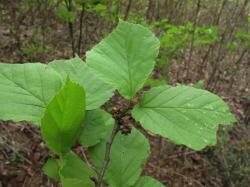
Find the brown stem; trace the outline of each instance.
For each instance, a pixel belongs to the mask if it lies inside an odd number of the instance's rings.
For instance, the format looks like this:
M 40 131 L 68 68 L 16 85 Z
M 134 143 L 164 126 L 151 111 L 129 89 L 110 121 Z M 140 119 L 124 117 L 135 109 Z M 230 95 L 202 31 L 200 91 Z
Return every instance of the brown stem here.
M 220 61 L 220 57 L 219 54 L 221 54 L 222 48 L 223 47 L 222 44 L 224 40 L 224 35 L 222 38 L 221 44 L 220 42 L 219 47 L 216 59 L 213 64 L 212 69 L 212 73 L 209 78 L 207 82 L 207 88 L 209 88 L 210 84 L 211 84 L 213 79 L 215 76 L 216 74 L 217 76 L 217 71 L 218 65 Z
M 119 21 L 120 5 L 121 6 L 119 1 L 117 1 L 116 6 L 116 23 L 120 22 Z
M 126 10 L 124 18 L 124 20 L 127 20 L 129 15 L 130 10 L 132 5 L 132 0 L 129 0 Z
M 236 69 L 237 73 L 240 68 L 241 61 L 242 61 L 245 55 L 246 53 L 247 55 L 248 50 L 249 49 L 245 48 L 239 57 L 236 61 L 236 62 L 232 64 L 235 65 L 236 65 Z M 231 81 L 229 86 L 229 90 L 231 90 L 233 87 L 233 85 L 235 81 L 234 76 Z
M 80 29 L 79 27 L 80 30 L 78 44 L 78 56 L 80 56 L 81 49 L 82 35 L 82 31 L 83 19 L 85 11 L 85 5 L 86 4 L 82 3 L 82 8 L 80 18 L 80 27 L 79 25 Z
M 202 61 L 199 68 L 198 73 L 198 74 L 202 74 L 202 71 L 208 58 L 210 53 L 212 49 L 215 45 L 216 44 L 211 44 L 213 45 L 210 45 L 206 53 L 202 59 Z M 221 16 L 223 12 L 225 6 L 228 0 L 223 0 L 223 1 L 220 7 L 217 17 L 215 18 L 214 25 L 219 25 L 221 18 Z
M 246 7 L 249 2 L 249 0 L 245 0 L 240 10 L 238 16 L 235 8 L 235 13 L 234 11 L 233 15 L 229 21 L 228 26 L 224 31 L 222 35 L 221 40 L 219 45 L 219 49 L 217 54 L 217 58 L 216 58 L 212 68 L 212 73 L 208 81 L 207 86 L 207 87 L 211 87 L 211 85 L 210 85 L 213 81 L 214 83 L 218 82 L 215 80 L 214 82 L 214 77 L 218 74 L 217 70 L 220 68 L 218 67 L 221 60 L 222 59 L 223 59 L 225 55 L 225 51 L 222 55 L 222 51 L 223 47 L 222 46 L 226 40 L 229 41 L 233 40 L 232 39 L 232 36 L 236 28 L 236 23 L 238 23 L 239 19 L 244 11 Z M 226 36 L 228 29 L 229 31 L 228 38 L 226 38 Z M 230 20 L 234 20 L 234 22 L 231 26 L 230 23 L 231 23 Z M 215 87 L 216 86 L 213 86 L 213 90 Z
M 110 137 L 106 144 L 106 147 L 104 159 L 102 167 L 98 176 L 98 181 L 97 179 L 96 187 L 101 187 L 103 183 L 103 179 L 104 175 L 109 163 L 110 159 L 110 157 L 111 147 L 115 138 L 115 137 L 119 131 L 119 127 L 120 128 L 118 124 L 115 124 Z
M 189 69 L 191 69 L 187 66 L 191 63 L 194 46 L 195 34 L 195 33 L 198 20 L 198 16 L 200 11 L 201 0 L 198 0 L 197 3 L 196 15 L 195 16 L 194 23 L 193 27 L 192 34 L 191 46 L 189 56 L 187 61 L 185 61 L 185 70 L 187 71 L 186 78 L 190 77 L 189 76 L 189 71 L 190 73 Z
M 153 0 L 149 0 L 147 9 L 146 14 L 146 18 L 149 22 L 150 24 L 151 20 L 151 13 L 153 5 Z
M 83 158 L 85 162 L 90 168 L 96 172 L 97 172 L 96 168 L 91 164 L 87 156 L 85 151 L 83 147 L 81 147 L 80 150 L 82 154 Z
M 96 187 L 102 187 L 103 181 L 104 176 L 110 160 L 110 157 L 111 147 L 115 138 L 117 134 L 120 130 L 121 125 L 122 127 L 123 120 L 122 120 L 132 108 L 134 104 L 130 99 L 129 103 L 128 107 L 127 107 L 122 111 L 119 114 L 116 119 L 116 122 L 113 128 L 111 135 L 106 143 L 106 147 L 103 164 L 100 171 L 98 175 L 98 179 L 94 181 L 96 181 Z
M 74 38 L 74 34 L 73 23 L 71 22 L 68 23 L 69 32 L 71 40 L 72 54 L 73 58 L 75 55 L 75 47 Z M 69 12 L 71 12 L 72 4 L 72 0 L 65 0 L 65 3 L 67 8 Z
M 214 22 L 216 24 L 214 25 L 219 25 L 222 13 L 225 6 L 228 0 L 223 0 L 222 4 L 221 5 L 217 16 Z

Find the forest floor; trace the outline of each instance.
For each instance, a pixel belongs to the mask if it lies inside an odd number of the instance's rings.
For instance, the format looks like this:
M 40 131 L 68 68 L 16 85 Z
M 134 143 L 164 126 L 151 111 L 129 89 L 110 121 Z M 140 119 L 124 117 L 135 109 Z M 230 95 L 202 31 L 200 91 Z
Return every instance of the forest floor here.
M 249 104 L 244 98 L 238 97 L 234 97 L 235 92 L 232 94 L 223 88 L 223 80 L 221 80 L 221 88 L 217 93 L 229 104 L 231 109 L 238 119 L 238 123 L 231 127 L 221 127 L 219 133 L 217 146 L 207 148 L 199 152 L 195 152 L 183 146 L 177 145 L 159 137 L 149 136 L 151 144 L 151 155 L 144 170 L 144 174 L 152 176 L 158 179 L 167 186 L 176 187 L 194 186 L 201 187 L 203 186 L 248 187 L 250 182 L 250 124 L 246 125 L 243 121 L 246 117 L 245 111 Z M 0 187 L 33 187 L 44 186 L 48 187 L 57 185 L 47 178 L 42 171 L 42 167 L 46 160 L 51 155 L 41 138 L 39 128 L 30 124 L 25 122 L 15 123 L 2 121 L 0 124 Z M 7 63 L 19 63 L 31 61 L 35 59 L 44 62 L 48 62 L 54 59 L 59 59 L 68 58 L 71 54 L 71 47 L 68 41 L 66 28 L 60 24 L 54 26 L 53 31 L 46 33 L 46 43 L 49 43 L 52 49 L 48 48 L 41 57 L 36 58 L 29 54 L 25 53 L 18 47 L 16 42 L 13 38 L 7 22 L 0 23 L 0 61 Z M 30 39 L 36 24 L 32 26 L 21 26 L 19 36 L 20 44 L 26 43 Z M 83 158 L 81 148 L 77 147 L 74 150 Z M 96 43 L 102 36 L 94 37 L 91 38 Z M 178 82 L 177 79 L 172 82 Z M 89 46 L 84 51 L 88 50 Z

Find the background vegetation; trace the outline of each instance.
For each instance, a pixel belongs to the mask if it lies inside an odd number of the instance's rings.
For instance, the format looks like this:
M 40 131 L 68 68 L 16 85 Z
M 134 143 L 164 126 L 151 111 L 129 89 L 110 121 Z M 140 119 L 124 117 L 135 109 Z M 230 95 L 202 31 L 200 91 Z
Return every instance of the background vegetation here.
M 148 87 L 164 84 L 170 84 L 174 85 L 179 83 L 190 84 L 201 89 L 206 89 L 218 94 L 227 102 L 238 119 L 238 123 L 233 127 L 221 128 L 219 134 L 219 143 L 217 147 L 212 147 L 196 153 L 183 146 L 179 146 L 157 137 L 149 137 L 153 148 L 151 157 L 144 172 L 158 179 L 168 186 L 231 186 L 248 187 L 250 180 L 250 54 L 250 0 L 244 0 L 108 0 L 18 0 L 12 1 L 0 0 L 0 61 L 7 63 L 41 62 L 46 63 L 54 59 L 70 58 L 76 54 L 85 59 L 85 52 L 91 48 L 107 34 L 111 31 L 120 19 L 142 24 L 154 31 L 161 41 L 161 48 L 157 64 L 153 74 L 147 83 Z M 41 139 L 38 129 L 28 125 L 14 124 L 10 122 L 0 122 L 0 186 L 49 186 L 56 185 L 40 172 L 43 164 L 48 156 L 48 152 Z M 77 148 L 75 151 L 82 157 L 86 156 L 85 150 Z M 115 98 L 112 102 L 120 102 L 119 98 Z

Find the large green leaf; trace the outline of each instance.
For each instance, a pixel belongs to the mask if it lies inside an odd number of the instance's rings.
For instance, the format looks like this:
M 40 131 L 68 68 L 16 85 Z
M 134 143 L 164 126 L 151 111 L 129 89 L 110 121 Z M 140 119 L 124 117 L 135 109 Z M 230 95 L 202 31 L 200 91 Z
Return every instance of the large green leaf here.
M 94 187 L 95 185 L 93 181 L 89 178 L 96 176 L 95 172 L 92 169 L 73 153 L 71 152 L 69 152 L 62 157 L 60 164 L 60 177 L 62 184 L 63 187 Z
M 85 112 L 85 93 L 83 88 L 79 85 L 70 81 L 68 78 L 64 86 L 48 105 L 43 118 L 42 119 L 42 124 L 41 129 L 42 135 L 46 142 L 48 146 L 53 152 L 58 154 L 68 152 L 77 139 L 83 123 Z
M 183 144 L 198 151 L 208 145 L 212 145 L 216 144 L 216 133 L 218 128 L 218 124 L 230 124 L 235 121 L 234 117 L 230 112 L 228 107 L 222 99 L 215 95 L 207 91 L 186 86 L 179 86 L 175 87 L 165 86 L 159 86 L 161 87 L 156 87 L 146 93 L 132 112 L 133 117 L 142 124 L 144 128 L 154 133 L 170 139 L 178 144 Z
M 110 162 L 107 169 L 104 177 L 108 184 L 113 187 L 125 187 L 132 186 L 136 182 L 140 175 L 144 164 L 148 156 L 149 152 L 149 144 L 146 138 L 137 130 L 133 129 L 131 134 L 126 136 L 119 133 L 116 137 L 112 145 L 110 156 Z M 106 144 L 106 142 L 104 141 L 99 144 L 89 149 L 89 154 L 91 159 L 96 166 L 99 171 L 101 167 L 103 162 L 103 161 Z
M 23 121 L 23 120 L 30 121 L 35 124 L 40 125 L 43 114 L 45 110 L 46 106 L 52 98 L 61 87 L 63 82 L 59 74 L 52 69 L 48 69 L 46 65 L 38 63 L 16 64 L 8 64 L 0 63 L 0 119 L 4 120 Z
M 85 90 L 86 94 L 86 109 L 89 110 L 97 109 L 98 108 L 103 104 L 113 95 L 113 91 L 112 87 L 105 83 L 97 77 L 94 73 L 90 71 L 86 64 L 78 57 L 76 57 L 69 60 L 56 60 L 48 64 L 51 67 L 59 73 L 66 79 L 68 75 L 72 81 L 79 83 Z
M 140 177 L 136 184 L 135 183 L 134 187 L 164 187 L 164 185 L 160 183 L 160 182 L 153 178 L 148 176 L 143 176 L 141 177 Z
M 158 54 L 159 47 L 160 45 L 158 40 L 152 32 L 140 25 L 130 23 L 120 20 L 120 21 L 116 29 L 105 39 L 86 54 L 86 60 L 89 66 L 104 80 L 110 84 L 120 92 L 126 99 L 131 99 L 134 95 L 143 85 L 147 79 L 153 69 L 155 63 L 155 59 Z
M 110 114 L 100 109 L 95 109 L 97 110 L 87 111 L 85 118 L 84 125 L 84 126 L 81 134 L 79 140 L 79 142 L 83 145 L 87 147 L 95 145 L 101 141 L 107 134 L 110 130 L 111 132 L 112 125 L 114 125 L 114 120 Z

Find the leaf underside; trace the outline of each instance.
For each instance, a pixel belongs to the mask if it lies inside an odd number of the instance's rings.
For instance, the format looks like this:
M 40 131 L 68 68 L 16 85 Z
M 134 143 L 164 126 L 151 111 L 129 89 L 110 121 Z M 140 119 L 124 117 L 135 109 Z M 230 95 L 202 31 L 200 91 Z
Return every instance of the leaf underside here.
M 113 187 L 127 187 L 132 185 L 136 182 L 140 175 L 144 164 L 149 154 L 149 144 L 146 138 L 137 130 L 133 129 L 131 134 L 127 135 L 127 136 L 120 134 L 117 135 L 112 145 L 110 156 L 110 161 L 104 177 L 106 182 Z M 103 161 L 106 144 L 103 140 L 101 143 L 89 148 L 89 155 L 94 164 L 96 165 L 98 170 L 100 170 Z
M 46 65 L 38 63 L 14 64 L 8 64 L 0 63 L 0 119 L 4 120 L 23 121 L 31 121 L 33 124 L 40 125 L 42 116 L 44 112 L 47 105 L 52 98 L 60 89 L 63 83 L 62 78 L 52 69 L 48 69 Z
M 121 20 L 115 30 L 91 50 L 87 52 L 86 57 L 87 64 L 95 71 L 98 76 L 111 85 L 120 92 L 121 95 L 130 100 L 140 88 L 141 89 L 143 85 L 152 71 L 155 63 L 155 58 L 157 57 L 160 44 L 158 40 L 152 32 L 140 25 L 129 23 Z
M 171 140 L 178 144 L 183 144 L 195 150 L 199 150 L 208 145 L 212 145 L 216 144 L 216 134 L 219 124 L 232 124 L 235 120 L 234 116 L 230 113 L 229 109 L 225 102 L 217 96 L 207 91 L 186 86 L 179 86 L 175 87 L 167 86 L 159 86 L 161 87 L 156 87 L 145 93 L 138 105 L 132 110 L 132 116 L 141 123 L 143 127 L 153 133 L 158 134 Z

